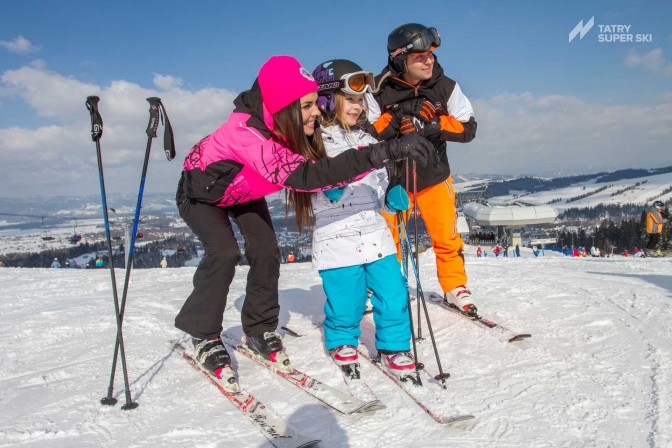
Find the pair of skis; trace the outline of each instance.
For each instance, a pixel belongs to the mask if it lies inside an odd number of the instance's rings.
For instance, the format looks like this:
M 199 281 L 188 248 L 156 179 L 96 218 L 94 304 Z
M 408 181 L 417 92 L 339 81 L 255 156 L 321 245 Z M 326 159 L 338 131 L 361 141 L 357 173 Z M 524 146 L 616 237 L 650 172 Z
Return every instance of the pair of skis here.
M 273 412 L 262 402 L 236 382 L 231 382 L 226 378 L 220 379 L 202 367 L 181 341 L 169 341 L 168 346 L 174 351 L 178 353 L 193 367 L 209 379 L 231 403 L 251 421 L 276 448 L 305 447 L 312 446 L 320 441 L 301 434 L 287 424 L 285 420 Z M 279 366 L 260 356 L 230 336 L 225 334 L 222 338 L 223 342 L 232 348 L 238 353 L 256 362 L 337 411 L 346 415 L 374 411 L 385 407 L 374 397 L 367 399 L 359 398 L 331 387 L 308 375 L 290 366 Z
M 469 414 L 447 414 L 432 409 L 431 401 L 437 401 L 437 394 L 442 394 L 445 388 L 441 385 L 435 382 L 437 388 L 434 392 L 426 389 L 421 385 L 417 385 L 411 380 L 402 381 L 384 368 L 379 356 L 373 357 L 358 348 L 359 358 L 367 361 L 377 368 L 405 393 L 425 412 L 437 422 L 443 424 L 449 424 L 476 418 Z M 351 393 L 357 396 L 375 396 L 365 380 L 354 378 L 343 370 L 344 379 Z M 286 327 L 282 327 L 287 333 L 293 336 L 298 337 L 303 336 Z
M 312 446 L 320 442 L 320 440 L 308 437 L 296 431 L 282 418 L 273 412 L 253 395 L 238 386 L 234 392 L 232 386 L 229 382 L 218 378 L 201 366 L 193 357 L 185 346 L 179 341 L 171 341 L 167 344 L 171 349 L 179 354 L 195 369 L 203 374 L 209 381 L 213 383 L 226 398 L 257 427 L 262 434 L 277 448 L 304 448 Z
M 235 351 L 248 358 L 254 361 L 316 398 L 337 411 L 344 414 L 351 414 L 371 411 L 383 407 L 381 403 L 375 398 L 368 400 L 361 399 L 331 387 L 325 384 L 303 372 L 291 367 L 287 369 L 260 356 L 245 345 L 225 334 L 222 337 L 223 342 L 232 347 Z
M 203 368 L 194 358 L 181 341 L 169 341 L 168 346 L 211 381 L 230 402 L 253 423 L 268 440 L 277 448 L 304 447 L 312 446 L 321 441 L 301 434 L 291 427 L 284 419 L 273 412 L 257 398 L 238 384 L 233 385 L 225 379 L 219 379 Z M 374 411 L 385 407 L 375 396 L 367 384 L 360 380 L 351 380 L 348 386 L 349 394 L 324 384 L 318 380 L 294 368 L 279 367 L 250 350 L 244 345 L 227 335 L 223 335 L 222 340 L 240 354 L 256 362 L 319 400 L 330 407 L 346 415 Z M 432 411 L 411 389 L 418 386 L 406 385 L 387 372 L 380 364 L 360 351 L 361 356 L 383 371 L 426 412 L 439 423 L 447 424 L 475 418 L 470 415 L 462 415 L 444 416 Z

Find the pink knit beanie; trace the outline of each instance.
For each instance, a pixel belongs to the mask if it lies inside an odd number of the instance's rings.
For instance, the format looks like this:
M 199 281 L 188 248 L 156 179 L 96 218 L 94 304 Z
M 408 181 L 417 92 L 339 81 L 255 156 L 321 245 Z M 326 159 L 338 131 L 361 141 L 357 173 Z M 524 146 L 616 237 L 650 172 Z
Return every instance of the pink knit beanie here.
M 304 68 L 296 59 L 290 56 L 272 56 L 260 69 L 258 76 L 258 82 L 260 87 L 264 105 L 271 114 L 274 114 L 291 103 L 309 93 L 318 91 L 318 86 L 311 73 Z

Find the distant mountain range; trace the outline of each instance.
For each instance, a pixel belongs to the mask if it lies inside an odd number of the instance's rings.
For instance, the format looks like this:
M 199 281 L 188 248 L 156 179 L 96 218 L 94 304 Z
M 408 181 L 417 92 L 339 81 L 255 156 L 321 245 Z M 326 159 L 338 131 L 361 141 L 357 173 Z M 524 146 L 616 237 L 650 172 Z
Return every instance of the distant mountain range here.
M 612 172 L 603 172 L 585 175 L 554 178 L 489 176 L 463 175 L 456 176 L 455 190 L 467 200 L 481 199 L 495 205 L 503 205 L 516 203 L 533 205 L 550 204 L 561 212 L 569 208 L 587 208 L 602 205 L 631 205 L 645 206 L 655 200 L 671 201 L 672 196 L 672 166 L 652 169 L 629 169 Z
M 548 204 L 556 209 L 563 223 L 592 221 L 598 222 L 606 218 L 617 220 L 639 216 L 646 207 L 655 200 L 672 201 L 672 167 L 645 170 L 637 169 L 553 178 L 474 175 L 455 175 L 455 188 L 460 203 L 477 200 L 492 205 L 533 205 Z M 104 228 L 99 195 L 84 196 L 65 196 L 23 199 L 0 197 L 0 254 L 41 252 L 49 250 L 63 250 L 74 247 L 71 239 L 72 235 L 81 235 L 83 243 L 104 242 Z M 178 215 L 173 193 L 144 193 L 140 224 L 138 231 L 145 235 L 139 244 L 167 240 L 171 238 L 193 240 L 193 234 Z M 282 251 L 293 251 L 300 254 L 310 252 L 310 231 L 300 234 L 295 231 L 293 213 L 286 214 L 284 192 L 270 195 L 267 199 Z M 135 194 L 119 195 L 108 196 L 108 203 L 111 233 L 116 243 L 129 232 L 137 200 Z
M 600 205 L 634 204 L 643 206 L 657 199 L 668 201 L 672 198 L 672 166 L 660 168 L 644 169 L 630 169 L 575 176 L 551 178 L 472 174 L 454 174 L 455 190 L 467 200 L 481 199 L 493 204 L 551 204 L 561 212 L 569 208 L 593 207 Z M 80 224 L 90 220 L 102 219 L 100 196 L 94 194 L 86 196 L 63 196 L 32 198 L 22 198 L 0 197 L 0 231 L 9 227 L 16 229 L 61 226 L 72 226 L 76 220 Z M 177 217 L 173 193 L 166 193 L 144 193 L 141 215 Z M 111 218 L 133 218 L 137 198 L 135 194 L 109 195 L 107 200 Z M 280 192 L 267 198 L 275 218 L 282 221 L 285 227 L 291 227 L 291 220 L 284 217 L 284 194 Z

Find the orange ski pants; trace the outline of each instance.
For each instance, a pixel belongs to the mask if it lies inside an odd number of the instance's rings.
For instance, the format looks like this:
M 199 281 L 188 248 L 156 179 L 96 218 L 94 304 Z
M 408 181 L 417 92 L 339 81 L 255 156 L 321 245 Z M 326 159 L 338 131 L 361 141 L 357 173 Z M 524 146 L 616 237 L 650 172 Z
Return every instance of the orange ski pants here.
M 438 280 L 445 293 L 459 286 L 466 285 L 467 281 L 463 253 L 463 242 L 457 230 L 457 213 L 455 203 L 455 193 L 450 175 L 445 181 L 425 189 L 417 193 L 418 211 L 424 222 L 432 242 L 436 260 Z M 397 258 L 401 260 L 400 246 L 396 215 L 383 212 L 384 217 L 393 236 L 397 249 Z M 409 191 L 410 208 L 406 211 L 407 220 L 412 217 L 415 198 Z

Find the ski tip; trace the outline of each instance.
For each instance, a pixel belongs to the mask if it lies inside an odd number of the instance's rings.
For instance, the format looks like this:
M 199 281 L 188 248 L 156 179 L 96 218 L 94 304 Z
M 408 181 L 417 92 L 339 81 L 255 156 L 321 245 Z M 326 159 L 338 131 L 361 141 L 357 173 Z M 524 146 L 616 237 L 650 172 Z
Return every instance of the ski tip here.
M 375 401 L 368 403 L 364 406 L 355 412 L 358 413 L 364 413 L 373 412 L 387 408 L 387 406 L 378 400 L 375 400 Z
M 509 343 L 524 340 L 532 337 L 532 335 L 530 334 L 518 334 L 508 340 Z
M 467 415 L 462 415 L 446 417 L 443 417 L 439 419 L 439 423 L 448 424 L 456 423 L 461 422 L 472 420 L 474 420 L 476 417 L 472 415 L 466 414 Z
M 177 339 L 167 340 L 166 345 L 172 350 L 184 350 L 186 349 L 180 340 Z
M 295 331 L 285 326 L 283 326 L 279 327 L 287 333 L 285 334 L 287 334 L 294 337 L 302 337 L 303 335 L 298 333 Z
M 311 440 L 313 441 L 306 442 L 298 446 L 297 448 L 306 448 L 313 447 L 320 443 L 322 441 L 320 440 Z

